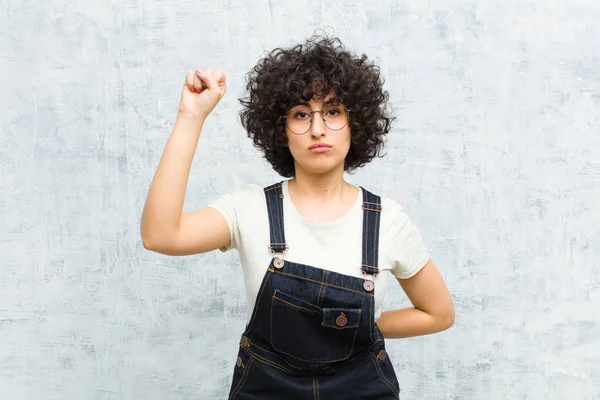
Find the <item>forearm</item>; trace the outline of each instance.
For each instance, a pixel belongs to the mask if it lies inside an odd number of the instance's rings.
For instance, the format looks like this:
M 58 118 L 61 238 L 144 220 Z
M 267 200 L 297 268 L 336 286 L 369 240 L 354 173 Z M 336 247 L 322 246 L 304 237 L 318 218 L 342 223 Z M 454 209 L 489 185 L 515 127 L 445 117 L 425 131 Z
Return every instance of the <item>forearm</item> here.
M 430 314 L 414 307 L 382 312 L 381 316 L 377 322 L 377 324 L 384 337 L 389 339 L 394 338 L 404 338 L 432 334 L 448 329 L 454 323 L 454 314 L 449 315 L 437 314 Z
M 167 142 L 149 190 L 142 215 L 141 228 L 142 239 L 146 243 L 153 240 L 152 235 L 166 235 L 177 232 L 178 227 L 183 208 L 190 170 L 202 127 L 203 121 L 179 116 L 176 121 L 172 132 Z

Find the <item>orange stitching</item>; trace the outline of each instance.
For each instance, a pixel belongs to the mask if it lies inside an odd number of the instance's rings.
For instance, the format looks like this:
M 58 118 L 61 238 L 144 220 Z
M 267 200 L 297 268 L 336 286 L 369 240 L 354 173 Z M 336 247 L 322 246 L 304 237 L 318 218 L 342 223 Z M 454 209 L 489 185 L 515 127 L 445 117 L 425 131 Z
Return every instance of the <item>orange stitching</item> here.
M 278 189 L 282 187 L 281 184 L 277 184 L 271 187 L 267 188 L 264 189 L 265 193 L 266 192 Z
M 260 304 L 260 300 L 262 296 L 262 294 L 270 276 L 271 276 L 271 271 L 268 267 L 267 270 L 268 272 L 265 273 L 260 291 L 256 299 L 256 303 L 250 320 L 247 328 L 244 332 L 249 332 L 251 329 L 255 320 L 258 309 L 258 305 Z
M 373 314 L 374 304 L 374 300 L 373 298 L 369 300 L 369 315 L 370 325 L 369 334 L 372 342 L 375 343 L 375 341 L 373 338 L 374 325 L 376 325 L 374 319 Z
M 381 217 L 379 215 L 375 220 L 376 224 L 374 234 L 374 241 L 373 245 L 374 259 L 375 269 L 376 267 L 378 272 L 379 272 L 378 263 L 379 237 L 379 231 L 380 227 L 379 226 Z
M 273 219 L 271 216 L 272 212 L 271 201 L 270 196 L 266 196 L 267 204 L 267 209 L 269 225 L 269 239 L 271 239 L 271 234 L 274 230 L 274 226 Z
M 325 286 L 324 284 L 326 272 L 324 270 L 322 273 L 321 287 L 319 291 L 319 293 L 317 297 L 317 301 L 316 303 L 319 307 L 321 300 L 322 302 L 322 297 L 324 294 L 324 290 Z
M 286 301 L 278 297 L 274 294 L 273 297 L 273 299 L 277 299 L 277 300 L 287 304 L 293 307 L 315 313 L 319 313 L 318 311 L 314 310 L 312 310 L 299 306 L 296 305 Z
M 367 249 L 367 223 L 366 214 L 365 216 L 363 211 L 363 226 L 362 231 L 363 229 L 362 236 L 362 252 L 361 257 L 364 262 L 368 262 Z M 361 271 L 363 272 L 362 269 L 361 267 Z
M 301 371 L 298 372 L 292 371 L 280 364 L 271 360 L 266 359 L 250 349 L 246 350 L 255 357 L 257 361 L 269 365 L 278 369 L 286 373 L 291 374 L 297 375 L 302 372 L 307 371 L 307 368 L 298 367 L 286 361 L 286 365 L 290 367 Z M 334 373 L 347 364 L 355 359 L 354 357 L 341 363 L 333 369 L 332 368 L 331 373 Z M 276 354 L 261 347 L 255 344 L 251 344 L 255 347 L 258 348 L 267 353 L 271 354 L 276 357 L 281 358 L 281 356 Z
M 379 268 L 376 266 L 374 266 L 366 264 L 361 264 L 362 267 L 365 267 L 377 270 L 377 272 L 373 275 L 377 275 L 379 271 Z M 361 269 L 362 271 L 362 268 Z
M 364 228 L 367 233 L 364 233 L 365 237 L 366 245 L 367 249 L 366 250 L 366 262 L 368 263 L 370 259 L 369 257 L 368 234 L 368 229 L 370 225 L 369 222 L 370 213 L 367 213 L 366 218 L 366 223 Z
M 253 352 L 251 353 L 256 357 L 258 361 L 271 366 L 271 367 L 276 368 L 288 374 L 294 374 L 294 372 L 286 369 L 278 364 L 262 357 Z
M 283 213 L 283 208 L 280 213 L 280 206 L 282 207 L 282 203 L 281 201 L 276 199 L 275 202 L 275 206 L 277 211 L 276 214 L 277 220 L 277 224 L 279 228 L 279 234 L 282 239 L 285 235 L 284 230 L 282 226 L 283 221 L 281 221 L 281 220 Z
M 390 383 L 388 379 L 384 376 L 383 372 L 381 371 L 380 370 L 379 366 L 375 358 L 369 353 L 367 353 L 368 357 L 373 361 L 376 371 L 378 374 L 380 378 L 391 390 L 394 396 L 398 399 L 399 399 L 399 394 L 397 394 L 393 384 Z
M 254 359 L 250 357 L 250 361 L 248 363 L 243 376 L 242 375 L 242 379 L 238 385 L 238 386 L 232 397 L 232 400 L 235 400 L 247 378 L 248 377 L 250 368 L 254 360 Z
M 311 363 L 316 361 L 303 359 L 283 351 L 277 347 L 274 343 L 273 338 L 273 325 L 272 321 L 273 307 L 273 301 L 271 305 L 270 330 L 270 341 L 273 348 L 279 352 L 295 359 L 303 362 L 307 362 Z M 333 362 L 337 362 L 347 360 L 351 356 L 354 351 L 355 343 L 357 334 L 359 330 L 355 328 L 355 333 L 352 342 L 352 346 L 347 356 L 339 359 L 329 360 L 324 360 L 318 361 L 325 363 Z
M 340 327 L 336 325 L 328 324 L 324 322 L 322 322 L 321 326 L 330 327 L 340 330 L 351 328 L 358 328 L 360 325 L 362 313 L 362 309 L 356 309 L 358 312 L 358 318 L 356 324 L 352 325 L 347 325 L 343 327 Z M 324 318 L 325 320 L 325 315 L 328 314 L 327 311 L 323 310 Z
M 359 291 L 335 285 L 325 282 L 324 285 L 337 288 L 340 289 L 353 292 L 372 297 L 374 294 L 370 293 L 366 293 L 362 291 Z M 314 283 L 320 284 L 321 282 L 315 280 L 300 276 L 280 271 L 274 271 L 277 273 L 284 275 L 306 280 L 312 282 L 316 282 Z
M 253 343 L 252 346 L 260 349 L 265 352 L 270 354 L 276 357 L 281 358 L 281 356 L 277 354 L 265 349 L 258 345 Z M 282 369 L 282 370 L 286 368 L 281 365 L 273 361 L 265 359 L 251 350 L 247 350 L 257 357 L 270 362 L 274 364 L 279 365 Z M 292 364 L 286 361 L 287 365 L 298 370 L 306 370 L 306 368 L 299 367 Z

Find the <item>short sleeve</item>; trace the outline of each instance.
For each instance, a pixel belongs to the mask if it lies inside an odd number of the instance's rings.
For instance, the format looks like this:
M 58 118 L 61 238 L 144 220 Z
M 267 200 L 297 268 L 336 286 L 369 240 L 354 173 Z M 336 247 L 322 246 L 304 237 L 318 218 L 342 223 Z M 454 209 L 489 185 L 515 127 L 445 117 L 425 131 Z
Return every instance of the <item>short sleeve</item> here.
M 394 222 L 393 234 L 394 234 L 392 274 L 398 278 L 403 279 L 407 279 L 413 276 L 423 268 L 429 259 L 428 251 L 425 245 L 419 229 L 413 224 L 406 213 L 402 210 L 400 210 Z
M 251 184 L 243 188 L 222 196 L 211 203 L 207 206 L 216 210 L 222 214 L 228 225 L 230 234 L 230 246 L 219 249 L 224 252 L 233 249 L 238 249 L 241 242 L 241 230 L 240 225 L 244 223 L 243 218 L 244 215 L 252 214 L 252 207 L 257 204 L 264 195 L 261 187 L 255 184 Z
M 215 200 L 208 206 L 218 211 L 223 216 L 227 223 L 230 234 L 230 246 L 219 249 L 223 252 L 236 248 L 239 236 L 239 225 L 237 215 L 238 215 L 236 205 L 236 193 L 229 193 Z

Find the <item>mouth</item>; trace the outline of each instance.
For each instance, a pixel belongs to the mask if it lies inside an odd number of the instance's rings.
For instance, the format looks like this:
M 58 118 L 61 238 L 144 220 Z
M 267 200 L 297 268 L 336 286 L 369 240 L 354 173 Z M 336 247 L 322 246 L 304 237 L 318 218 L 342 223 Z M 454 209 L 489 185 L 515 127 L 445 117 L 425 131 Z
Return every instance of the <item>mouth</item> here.
M 307 149 L 310 151 L 316 153 L 326 152 L 330 150 L 331 150 L 332 146 L 327 144 L 321 143 L 317 144 L 314 144 Z

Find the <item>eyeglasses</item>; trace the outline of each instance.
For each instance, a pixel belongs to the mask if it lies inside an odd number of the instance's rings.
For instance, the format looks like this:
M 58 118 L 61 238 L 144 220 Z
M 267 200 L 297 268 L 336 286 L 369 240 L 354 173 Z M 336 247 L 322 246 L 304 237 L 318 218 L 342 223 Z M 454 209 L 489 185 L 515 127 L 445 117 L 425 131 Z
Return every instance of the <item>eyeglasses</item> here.
M 338 131 L 344 128 L 348 123 L 350 110 L 340 105 L 327 105 L 321 110 L 317 110 L 311 111 L 310 107 L 300 106 L 294 108 L 285 116 L 287 128 L 293 133 L 297 135 L 302 135 L 309 131 L 312 125 L 313 117 L 315 113 L 321 113 L 324 124 L 331 130 Z

